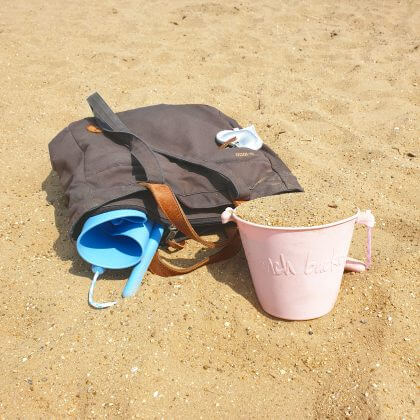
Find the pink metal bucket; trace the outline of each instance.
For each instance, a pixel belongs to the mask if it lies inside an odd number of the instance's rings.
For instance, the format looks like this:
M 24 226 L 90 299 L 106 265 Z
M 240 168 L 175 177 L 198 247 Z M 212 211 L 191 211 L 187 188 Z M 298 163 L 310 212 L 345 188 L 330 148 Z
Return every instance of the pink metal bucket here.
M 275 317 L 292 320 L 302 320 L 320 317 L 331 311 L 335 304 L 339 291 L 344 270 L 361 272 L 370 266 L 371 230 L 374 224 L 374 217 L 370 211 L 360 212 L 346 219 L 330 224 L 312 227 L 270 227 L 248 222 L 237 216 L 232 208 L 227 208 L 221 216 L 223 224 L 232 221 L 237 224 L 258 299 L 264 310 Z M 367 253 L 366 263 L 347 257 L 356 222 L 368 226 Z

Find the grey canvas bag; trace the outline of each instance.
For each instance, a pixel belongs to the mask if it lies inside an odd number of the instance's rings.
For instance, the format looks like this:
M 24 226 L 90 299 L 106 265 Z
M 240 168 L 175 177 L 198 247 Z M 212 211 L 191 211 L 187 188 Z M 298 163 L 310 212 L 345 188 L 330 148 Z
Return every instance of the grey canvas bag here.
M 303 191 L 298 182 L 287 167 L 272 150 L 265 145 L 258 151 L 242 148 L 221 148 L 215 141 L 216 132 L 240 127 L 238 123 L 215 108 L 207 105 L 155 105 L 114 113 L 97 92 L 87 99 L 93 113 L 94 118 L 86 118 L 72 123 L 58 134 L 48 145 L 53 169 L 57 172 L 68 200 L 71 238 L 75 241 L 88 217 L 111 210 L 132 208 L 145 212 L 150 219 L 159 222 L 167 228 L 166 242 L 178 249 L 184 245 L 175 239 L 182 236 L 194 239 L 207 247 L 218 249 L 216 253 L 189 267 L 182 268 L 171 265 L 156 254 L 149 271 L 165 276 L 187 273 L 203 265 L 225 259 L 235 254 L 240 249 L 240 240 L 234 227 L 227 232 L 227 238 L 213 243 L 200 236 L 221 227 L 220 215 L 225 208 L 243 201 L 274 194 Z

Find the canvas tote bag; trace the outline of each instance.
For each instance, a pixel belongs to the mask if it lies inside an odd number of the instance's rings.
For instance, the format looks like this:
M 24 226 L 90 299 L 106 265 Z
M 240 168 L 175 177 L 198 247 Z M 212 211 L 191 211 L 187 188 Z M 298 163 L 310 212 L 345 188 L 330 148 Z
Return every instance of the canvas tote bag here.
M 94 116 L 71 123 L 48 144 L 52 166 L 58 175 L 68 201 L 71 239 L 76 240 L 87 218 L 107 211 L 119 209 L 136 209 L 146 213 L 151 220 L 161 223 L 166 229 L 164 240 L 167 244 L 176 248 L 182 248 L 184 243 L 176 240 L 183 237 L 193 239 L 208 248 L 214 248 L 216 252 L 189 267 L 177 267 L 162 259 L 157 252 L 149 268 L 151 272 L 164 276 L 169 276 L 187 273 L 201 266 L 231 257 L 240 249 L 241 244 L 236 228 L 232 226 L 227 229 L 225 238 L 214 242 L 204 238 L 201 234 L 214 232 L 221 228 L 220 214 L 228 206 L 236 205 L 242 201 L 269 195 L 303 191 L 295 177 L 277 155 L 266 144 L 259 150 L 232 147 L 222 148 L 215 141 L 216 134 L 222 130 L 231 130 L 241 125 L 215 108 L 207 105 L 155 105 L 114 113 L 97 92 L 87 99 Z

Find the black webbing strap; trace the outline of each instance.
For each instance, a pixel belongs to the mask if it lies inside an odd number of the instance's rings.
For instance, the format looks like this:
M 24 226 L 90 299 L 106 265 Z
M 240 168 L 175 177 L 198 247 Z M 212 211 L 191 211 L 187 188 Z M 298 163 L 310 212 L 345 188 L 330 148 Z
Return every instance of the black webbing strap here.
M 165 184 L 165 183 L 162 171 L 155 155 L 148 145 L 140 138 L 129 130 L 129 129 L 111 109 L 97 92 L 87 97 L 87 101 L 91 108 L 94 116 L 98 124 L 103 131 L 123 135 L 128 141 L 129 149 L 132 155 L 143 167 L 146 175 L 146 181 L 153 183 Z
M 111 109 L 97 92 L 86 98 L 89 104 L 100 128 L 104 131 L 115 134 L 116 139 L 123 137 L 124 140 L 128 142 L 131 153 L 138 161 L 144 169 L 146 174 L 146 181 L 150 183 L 165 184 L 163 173 L 153 150 L 163 155 L 188 163 L 200 166 L 205 170 L 213 172 L 220 176 L 230 189 L 232 200 L 241 199 L 245 200 L 249 199 L 249 190 L 242 180 L 231 171 L 221 165 L 211 162 L 189 157 L 178 156 L 169 152 L 152 148 L 137 135 L 130 131 L 129 129 Z

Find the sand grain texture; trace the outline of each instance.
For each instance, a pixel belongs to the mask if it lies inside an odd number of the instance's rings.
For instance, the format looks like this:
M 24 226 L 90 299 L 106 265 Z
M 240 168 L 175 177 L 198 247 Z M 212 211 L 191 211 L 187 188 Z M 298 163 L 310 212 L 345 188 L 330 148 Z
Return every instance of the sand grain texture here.
M 2 0 L 0 8 L 0 110 L 1 242 L 0 265 L 2 281 L 0 296 L 0 418 L 259 418 L 416 418 L 418 311 L 419 167 L 419 4 L 413 1 L 249 1 L 231 2 L 186 0 L 162 1 L 44 1 Z M 84 98 L 97 89 L 116 111 L 158 103 L 208 103 L 237 119 L 243 125 L 254 124 L 264 141 L 284 159 L 307 191 L 352 196 L 357 207 L 373 210 L 378 223 L 374 233 L 374 265 L 367 274 L 345 275 L 337 304 L 329 316 L 306 322 L 282 322 L 264 314 L 256 299 L 244 255 L 181 277 L 166 279 L 147 274 L 139 294 L 106 311 L 93 311 L 86 303 L 90 272 L 67 237 L 67 207 L 57 177 L 50 168 L 47 144 L 66 124 L 91 114 Z M 97 285 L 97 299 L 119 298 L 127 273 L 108 273 Z M 353 257 L 362 257 L 365 230 L 358 227 L 352 248 Z M 189 256 L 202 254 L 198 246 L 177 256 L 180 264 Z
M 357 213 L 357 208 L 350 199 L 318 192 L 304 192 L 302 193 L 286 194 L 264 197 L 249 201 L 240 205 L 235 211 L 238 216 L 244 220 L 254 223 L 267 226 L 290 227 L 307 227 L 324 225 L 342 220 L 351 217 Z

